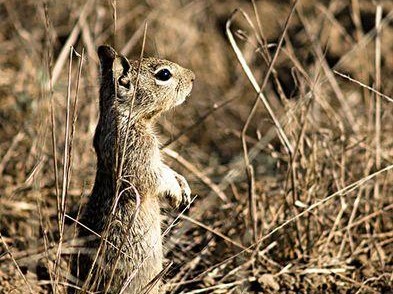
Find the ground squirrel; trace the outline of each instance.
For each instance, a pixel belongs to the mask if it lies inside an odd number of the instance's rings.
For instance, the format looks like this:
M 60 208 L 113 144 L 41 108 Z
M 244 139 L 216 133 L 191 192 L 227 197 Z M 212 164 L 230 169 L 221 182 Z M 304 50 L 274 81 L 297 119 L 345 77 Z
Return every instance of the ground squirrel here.
M 160 293 L 160 283 L 150 283 L 162 271 L 162 246 L 160 222 L 160 199 L 166 198 L 173 207 L 190 201 L 190 189 L 186 179 L 164 164 L 160 156 L 159 143 L 153 129 L 155 118 L 161 113 L 183 103 L 190 94 L 195 76 L 193 72 L 169 61 L 155 58 L 144 58 L 140 61 L 130 61 L 125 57 L 118 54 L 109 46 L 99 46 L 98 51 L 101 69 L 100 98 L 99 104 L 100 114 L 94 138 L 94 147 L 97 154 L 97 172 L 92 193 L 81 217 L 80 222 L 95 232 L 106 237 L 107 242 L 101 242 L 101 253 L 91 274 L 99 279 L 94 282 L 94 277 L 89 279 L 87 275 L 100 243 L 100 239 L 91 235 L 87 229 L 80 228 L 78 235 L 85 240 L 84 249 L 72 262 L 73 274 L 85 283 L 86 288 L 103 290 L 110 280 L 109 293 L 141 293 L 147 290 L 151 293 Z M 116 180 L 120 165 L 122 170 L 120 182 Z M 90 254 L 86 254 L 86 249 L 90 250 Z

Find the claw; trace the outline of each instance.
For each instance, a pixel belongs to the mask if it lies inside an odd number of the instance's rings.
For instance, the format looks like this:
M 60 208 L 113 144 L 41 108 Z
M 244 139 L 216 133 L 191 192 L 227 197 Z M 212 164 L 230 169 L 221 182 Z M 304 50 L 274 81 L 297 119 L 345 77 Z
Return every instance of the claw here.
M 191 190 L 186 179 L 182 176 L 177 174 L 176 177 L 177 180 L 182 191 L 182 196 L 181 203 L 179 203 L 179 204 L 187 206 L 191 201 Z

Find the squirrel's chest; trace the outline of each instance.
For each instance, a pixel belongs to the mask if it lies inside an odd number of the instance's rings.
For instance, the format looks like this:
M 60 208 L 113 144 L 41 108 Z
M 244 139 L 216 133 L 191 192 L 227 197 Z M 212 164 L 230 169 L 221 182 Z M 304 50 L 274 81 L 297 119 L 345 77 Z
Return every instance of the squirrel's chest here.
M 157 180 L 157 175 L 159 171 L 162 164 L 160 151 L 158 146 L 158 142 L 149 138 L 140 138 L 140 140 L 131 146 L 127 151 L 128 155 L 126 160 L 125 169 L 125 173 L 130 179 L 134 184 L 142 188 L 147 189 L 150 187 L 154 187 Z
M 128 163 L 130 168 L 136 171 L 140 171 L 149 172 L 149 170 L 154 171 L 155 167 L 161 163 L 161 156 L 160 151 L 158 145 L 158 141 L 153 137 L 147 136 L 143 136 L 138 138 L 133 144 L 130 144 L 127 152 L 127 156 L 130 160 Z

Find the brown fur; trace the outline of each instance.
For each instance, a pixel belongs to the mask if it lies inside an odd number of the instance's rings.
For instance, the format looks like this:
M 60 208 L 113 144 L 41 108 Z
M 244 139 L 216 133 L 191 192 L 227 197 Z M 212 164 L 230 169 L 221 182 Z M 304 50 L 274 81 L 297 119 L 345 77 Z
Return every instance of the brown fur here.
M 73 274 L 86 283 L 84 287 L 91 290 L 102 290 L 109 283 L 112 272 L 114 272 L 109 289 L 109 293 L 118 293 L 126 284 L 127 278 L 130 282 L 124 293 L 142 293 L 144 289 L 161 271 L 163 258 L 160 222 L 160 198 L 167 198 L 174 207 L 190 200 L 190 190 L 186 180 L 163 163 L 160 156 L 159 143 L 153 131 L 153 124 L 158 115 L 182 103 L 191 92 L 194 75 L 191 71 L 169 61 L 153 58 L 142 59 L 138 86 L 137 81 L 139 61 L 130 62 L 124 57 L 118 55 L 110 46 L 101 46 L 98 50 L 101 66 L 100 115 L 94 138 L 94 147 L 97 154 L 97 172 L 93 190 L 80 221 L 92 230 L 106 238 L 107 242 L 103 242 L 98 238 L 91 237 L 91 233 L 83 228 L 79 229 L 79 236 L 86 239 L 84 247 L 90 250 L 90 254 L 82 254 L 72 262 Z M 157 81 L 154 74 L 162 68 L 168 68 L 172 74 L 171 80 L 167 82 Z M 125 151 L 118 197 L 116 198 L 116 181 L 124 145 Z M 93 271 L 93 278 L 86 280 L 93 259 L 101 242 L 102 249 Z M 151 288 L 149 293 L 160 293 L 159 281 Z M 127 136 L 127 124 L 131 125 Z M 100 281 L 93 283 L 96 277 Z

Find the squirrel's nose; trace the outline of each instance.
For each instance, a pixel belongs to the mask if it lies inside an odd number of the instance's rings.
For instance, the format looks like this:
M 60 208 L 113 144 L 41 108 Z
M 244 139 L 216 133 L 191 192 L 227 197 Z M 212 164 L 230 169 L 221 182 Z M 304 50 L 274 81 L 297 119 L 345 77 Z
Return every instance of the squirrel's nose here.
M 191 82 L 194 82 L 195 78 L 195 74 L 191 71 L 190 70 Z

